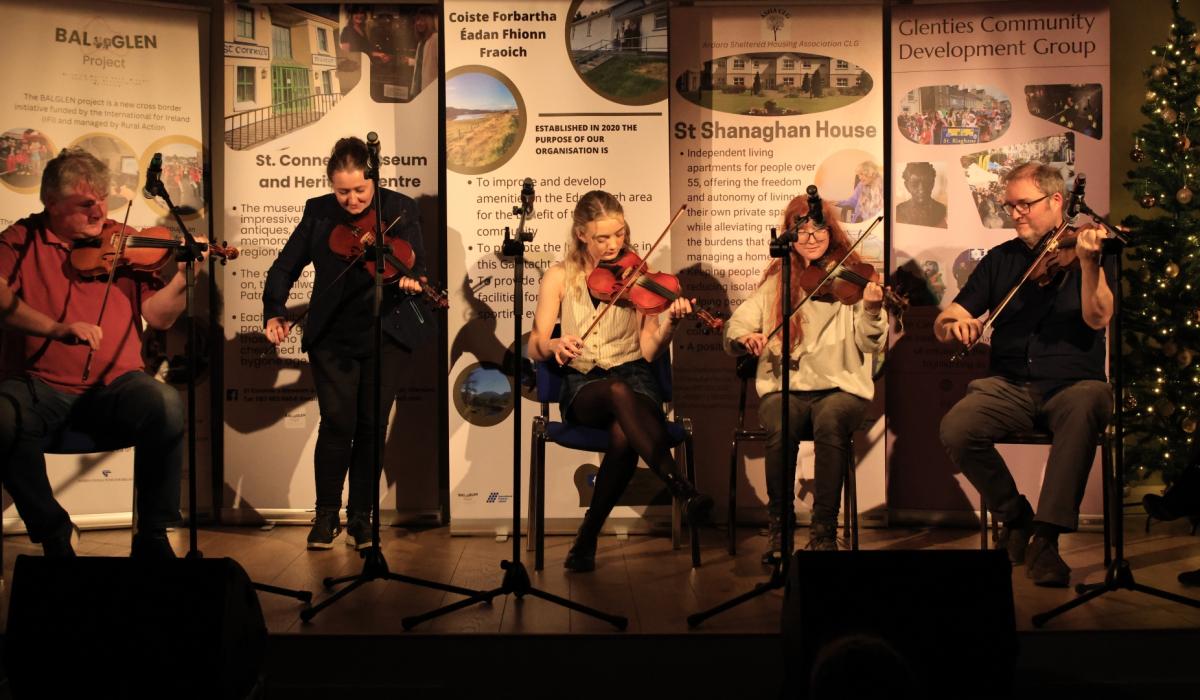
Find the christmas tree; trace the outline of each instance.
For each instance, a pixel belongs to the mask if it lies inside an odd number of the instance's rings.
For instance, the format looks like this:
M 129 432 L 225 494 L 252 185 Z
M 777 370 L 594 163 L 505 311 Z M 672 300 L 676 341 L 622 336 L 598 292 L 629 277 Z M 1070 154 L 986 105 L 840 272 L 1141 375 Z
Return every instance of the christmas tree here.
M 1197 256 L 1200 222 L 1193 199 L 1200 182 L 1200 39 L 1194 24 L 1180 15 L 1179 0 L 1173 0 L 1174 19 L 1167 43 L 1152 49 L 1153 62 L 1146 72 L 1148 89 L 1142 111 L 1149 120 L 1136 133 L 1131 159 L 1138 164 L 1125 184 L 1143 208 L 1152 211 L 1145 217 L 1129 216 L 1122 223 L 1132 231 L 1124 267 L 1123 350 L 1124 389 L 1119 408 L 1123 411 L 1125 468 L 1129 476 L 1144 477 L 1150 470 L 1160 470 L 1169 484 L 1184 467 L 1193 448 L 1200 414 L 1200 260 Z

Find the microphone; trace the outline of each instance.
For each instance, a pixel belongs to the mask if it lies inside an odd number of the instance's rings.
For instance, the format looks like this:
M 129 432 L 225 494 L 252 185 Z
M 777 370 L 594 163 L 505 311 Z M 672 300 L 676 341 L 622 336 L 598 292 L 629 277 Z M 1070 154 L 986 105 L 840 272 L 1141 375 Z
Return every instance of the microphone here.
M 367 165 L 367 179 L 374 179 L 378 177 L 380 166 L 380 160 L 379 156 L 380 150 L 380 144 L 378 134 L 373 131 L 367 133 L 366 144 L 368 152 Z
M 808 198 L 809 213 L 808 214 L 810 220 L 818 227 L 824 227 L 825 223 L 822 200 L 819 195 L 818 188 L 814 185 L 809 185 L 806 190 Z
M 1073 218 L 1084 210 L 1084 194 L 1086 186 L 1086 175 L 1083 173 L 1077 173 L 1064 216 L 1068 220 Z
M 534 196 L 535 198 L 534 183 L 532 178 L 525 178 L 522 187 L 520 195 L 521 206 L 523 215 L 527 217 L 533 214 L 534 207 Z
M 143 196 L 148 199 L 155 199 L 161 189 L 162 157 L 162 153 L 155 153 L 153 156 L 146 173 L 146 181 L 143 191 Z

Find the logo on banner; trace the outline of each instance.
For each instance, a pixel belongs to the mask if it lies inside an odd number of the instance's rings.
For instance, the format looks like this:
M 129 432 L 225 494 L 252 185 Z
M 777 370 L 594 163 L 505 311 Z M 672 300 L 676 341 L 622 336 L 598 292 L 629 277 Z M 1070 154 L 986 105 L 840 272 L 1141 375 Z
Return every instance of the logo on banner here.
M 489 493 L 486 502 L 490 504 L 494 503 L 501 504 L 508 503 L 512 499 L 510 495 L 501 494 L 497 490 Z
M 772 40 L 779 41 L 779 32 L 787 27 L 790 17 L 790 12 L 784 8 L 766 8 L 761 14 L 766 27 L 771 32 Z
M 460 492 L 455 495 L 464 502 L 471 502 L 479 495 L 478 492 Z

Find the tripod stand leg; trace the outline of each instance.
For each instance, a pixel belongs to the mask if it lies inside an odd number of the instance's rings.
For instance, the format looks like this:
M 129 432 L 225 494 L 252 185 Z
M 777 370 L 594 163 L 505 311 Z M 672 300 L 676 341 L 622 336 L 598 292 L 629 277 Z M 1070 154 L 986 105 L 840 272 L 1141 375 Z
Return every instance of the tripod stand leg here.
M 629 620 L 623 616 L 609 614 L 601 611 L 540 590 L 535 588 L 530 588 L 522 593 L 542 599 L 609 623 L 619 630 L 626 630 Z
M 316 606 L 304 609 L 300 614 L 301 621 L 308 622 L 321 611 L 365 583 L 368 579 L 360 577 L 350 577 L 354 580 L 349 585 L 333 594 L 328 598 L 322 601 Z
M 1037 614 L 1032 617 L 1032 624 L 1037 628 L 1042 627 L 1046 622 L 1083 604 L 1113 589 L 1106 585 L 1103 585 L 1079 596 L 1072 600 L 1049 611 Z
M 480 591 L 418 578 L 396 573 L 388 572 L 383 578 L 394 581 L 431 588 L 468 597 L 479 602 L 491 602 L 492 596 L 490 591 Z
M 401 622 L 403 629 L 410 630 L 417 625 L 434 618 L 483 602 L 489 602 L 496 596 L 508 593 L 503 586 L 487 591 L 472 591 L 473 597 L 469 597 L 430 611 L 418 615 L 403 618 Z
M 313 595 L 310 591 L 304 590 L 290 589 L 259 583 L 253 583 L 254 589 L 264 592 L 294 598 L 306 604 L 311 604 Z
M 782 566 L 778 565 L 770 578 L 766 581 L 756 584 L 754 588 L 705 611 L 693 614 L 687 617 L 687 623 L 690 628 L 694 628 L 706 620 L 727 610 L 731 609 L 770 591 L 783 587 Z

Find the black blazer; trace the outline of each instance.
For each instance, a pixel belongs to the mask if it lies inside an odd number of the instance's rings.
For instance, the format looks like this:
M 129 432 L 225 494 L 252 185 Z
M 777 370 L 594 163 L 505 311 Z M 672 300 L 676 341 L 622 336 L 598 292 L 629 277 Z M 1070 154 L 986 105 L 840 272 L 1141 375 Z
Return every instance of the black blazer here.
M 271 318 L 286 317 L 286 305 L 291 288 L 305 267 L 311 263 L 315 270 L 315 280 L 310 299 L 311 305 L 302 340 L 302 350 L 307 352 L 321 339 L 344 292 L 347 276 L 335 280 L 348 264 L 331 252 L 328 241 L 333 227 L 347 220 L 347 213 L 338 204 L 333 193 L 307 200 L 301 221 L 269 269 L 263 288 L 263 326 Z M 434 336 L 434 314 L 393 285 L 386 286 L 382 310 L 384 333 L 411 351 Z M 377 200 L 383 202 L 383 220 L 389 221 L 398 216 L 402 220 L 387 234 L 400 236 L 412 246 L 416 259 L 413 271 L 419 275 L 424 273 L 424 254 L 418 210 L 414 200 L 402 194 L 381 188 Z

